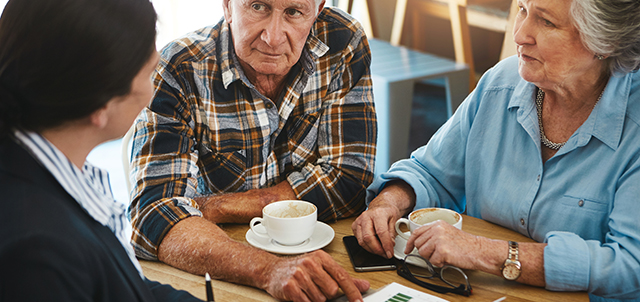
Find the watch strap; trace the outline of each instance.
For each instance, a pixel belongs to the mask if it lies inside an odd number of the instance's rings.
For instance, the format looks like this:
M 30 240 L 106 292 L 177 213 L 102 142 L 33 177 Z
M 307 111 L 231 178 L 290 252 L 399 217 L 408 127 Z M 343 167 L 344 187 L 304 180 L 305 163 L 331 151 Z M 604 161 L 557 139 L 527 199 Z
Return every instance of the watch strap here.
M 508 259 L 510 259 L 513 261 L 518 261 L 518 243 L 513 241 L 509 241 L 509 248 Z

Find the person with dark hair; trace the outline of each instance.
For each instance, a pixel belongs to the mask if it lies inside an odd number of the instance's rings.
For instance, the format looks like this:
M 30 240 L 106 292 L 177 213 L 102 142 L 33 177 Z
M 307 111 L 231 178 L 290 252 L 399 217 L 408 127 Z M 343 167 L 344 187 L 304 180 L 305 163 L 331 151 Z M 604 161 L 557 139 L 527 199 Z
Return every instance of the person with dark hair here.
M 248 223 L 254 217 L 261 216 L 263 207 L 278 200 L 304 199 L 316 205 L 318 220 L 331 222 L 363 212 L 366 188 L 373 179 L 377 132 L 370 68 L 371 55 L 363 27 L 352 17 L 336 8 L 324 7 L 325 0 L 223 0 L 224 18 L 214 25 L 202 28 L 168 44 L 162 51 L 160 63 L 154 76 L 155 94 L 149 108 L 145 108 L 135 124 L 130 177 L 132 182 L 130 213 L 134 230 L 133 241 L 137 256 L 149 260 L 158 260 L 195 274 L 212 273 L 215 278 L 245 284 L 263 289 L 276 298 L 297 301 L 323 301 L 334 296 L 340 287 L 353 302 L 362 299 L 360 292 L 370 287 L 367 281 L 353 278 L 324 251 L 318 250 L 295 257 L 280 257 L 233 240 L 216 224 L 223 223 Z
M 156 14 L 149 0 L 9 0 L 0 18 L 0 178 L 1 205 L 4 209 L 0 215 L 0 301 L 200 301 L 187 293 L 146 279 L 131 246 L 131 226 L 126 214 L 126 206 L 112 199 L 107 173 L 86 162 L 88 153 L 100 143 L 120 137 L 124 134 L 142 108 L 149 103 L 153 90 L 151 76 L 159 57 L 155 49 Z
M 436 266 L 449 265 L 491 273 L 509 280 L 542 287 L 554 291 L 587 291 L 591 301 L 616 300 L 639 301 L 640 295 L 640 143 L 640 0 L 518 0 L 519 11 L 515 19 L 513 38 L 517 47 L 517 55 L 503 60 L 485 73 L 475 89 L 426 145 L 413 152 L 410 158 L 396 162 L 387 172 L 381 174 L 368 189 L 369 208 L 351 226 L 361 245 L 374 253 L 392 257 L 395 243 L 403 238 L 396 237 L 395 222 L 416 208 L 437 207 L 449 208 L 503 226 L 535 240 L 520 243 L 475 236 L 441 221 L 418 228 L 406 243 L 405 254 L 417 247 L 417 252 Z

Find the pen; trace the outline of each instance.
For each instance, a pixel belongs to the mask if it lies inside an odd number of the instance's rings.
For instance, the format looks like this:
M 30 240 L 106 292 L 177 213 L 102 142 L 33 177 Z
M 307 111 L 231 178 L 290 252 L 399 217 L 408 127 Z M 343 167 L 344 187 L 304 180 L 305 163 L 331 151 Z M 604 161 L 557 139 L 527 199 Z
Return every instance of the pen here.
M 205 274 L 206 288 L 206 301 L 214 301 L 214 298 L 212 288 L 210 275 L 207 273 Z

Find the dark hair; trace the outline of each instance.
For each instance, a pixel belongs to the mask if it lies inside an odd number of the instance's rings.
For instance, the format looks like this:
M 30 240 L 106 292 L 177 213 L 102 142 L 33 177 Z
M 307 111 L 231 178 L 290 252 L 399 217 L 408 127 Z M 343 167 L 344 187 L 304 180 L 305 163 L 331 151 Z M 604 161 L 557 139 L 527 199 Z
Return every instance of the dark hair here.
M 37 131 L 61 125 L 65 122 L 85 117 L 103 106 L 114 97 L 128 94 L 133 80 L 155 50 L 156 14 L 149 0 L 9 0 L 0 19 L 0 138 L 15 128 Z

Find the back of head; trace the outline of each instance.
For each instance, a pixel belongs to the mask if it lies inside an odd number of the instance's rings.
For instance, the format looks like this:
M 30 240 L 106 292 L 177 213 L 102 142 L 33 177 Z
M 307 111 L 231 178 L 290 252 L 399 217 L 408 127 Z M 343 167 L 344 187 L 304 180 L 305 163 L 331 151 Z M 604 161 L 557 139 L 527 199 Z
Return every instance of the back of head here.
M 573 0 L 571 12 L 576 25 L 581 35 L 584 45 L 594 53 L 608 56 L 609 69 L 611 73 L 623 74 L 639 68 L 640 64 L 640 1 L 636 0 Z
M 125 95 L 129 92 L 132 80 L 155 51 L 156 15 L 150 0 L 9 0 L 0 19 L 0 109 L 0 138 L 15 128 L 37 131 L 57 126 L 69 121 L 85 117 L 103 106 L 113 97 Z

